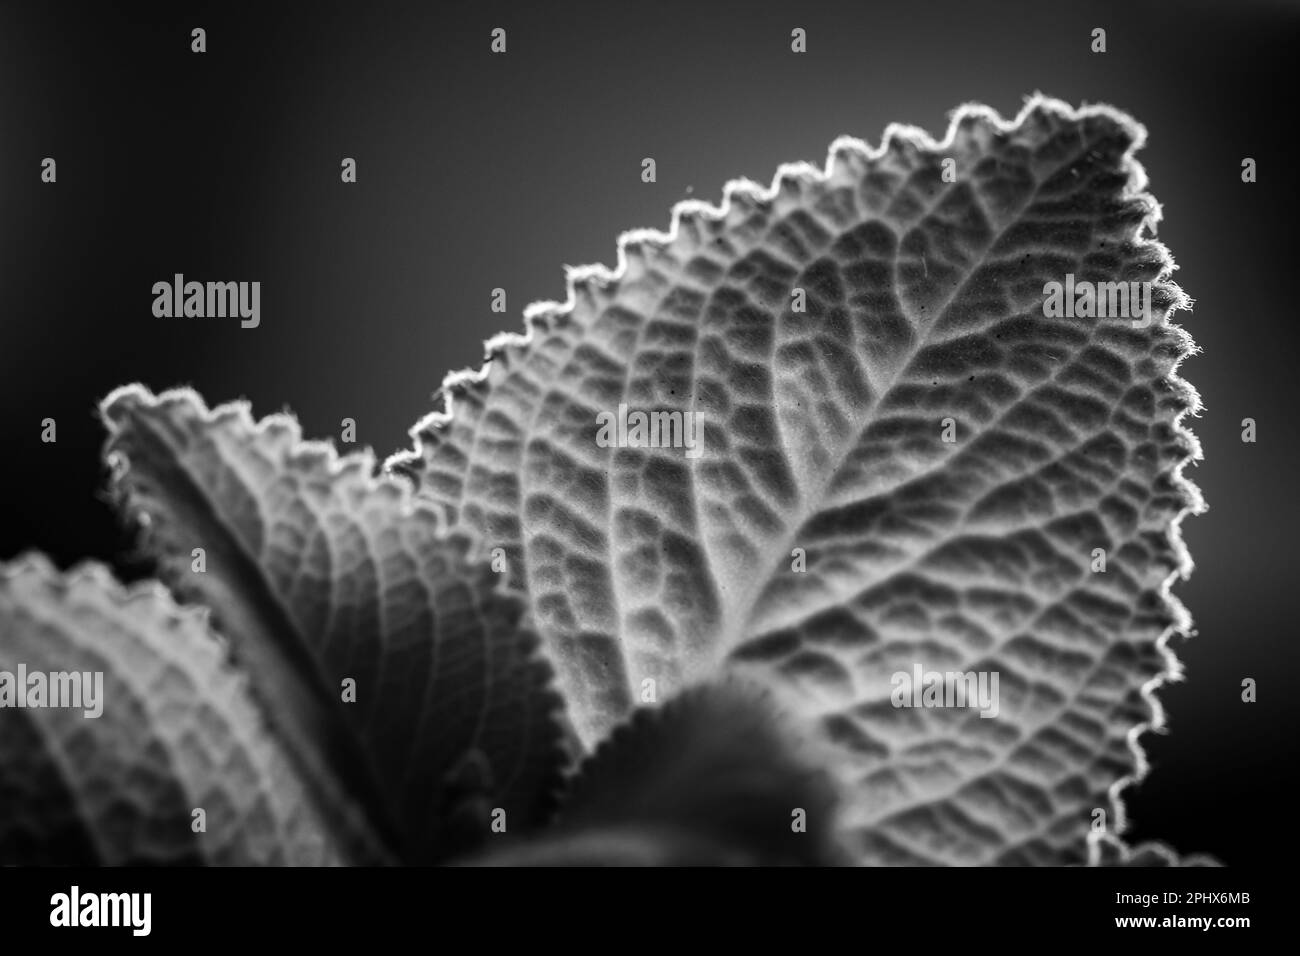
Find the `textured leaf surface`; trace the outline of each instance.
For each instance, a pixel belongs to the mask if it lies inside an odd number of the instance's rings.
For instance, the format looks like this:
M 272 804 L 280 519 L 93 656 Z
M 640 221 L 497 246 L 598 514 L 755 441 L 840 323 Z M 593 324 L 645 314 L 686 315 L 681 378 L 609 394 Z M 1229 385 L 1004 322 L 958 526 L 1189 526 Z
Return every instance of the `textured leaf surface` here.
M 505 808 L 511 827 L 525 828 L 548 811 L 548 798 L 560 780 L 560 735 L 550 669 L 538 656 L 535 634 L 519 625 L 524 608 L 486 564 L 466 564 L 467 536 L 444 534 L 433 509 L 413 502 L 404 481 L 373 477 L 374 463 L 368 452 L 338 458 L 330 445 L 302 442 L 296 422 L 284 415 L 253 422 L 244 403 L 209 410 L 188 390 L 153 396 L 133 386 L 110 395 L 102 410 L 111 432 L 107 452 L 126 511 L 147 524 L 146 546 L 159 560 L 160 574 L 178 593 L 213 607 L 215 624 L 230 638 L 282 729 L 304 753 L 314 755 L 317 775 L 330 776 L 361 796 L 380 828 L 409 861 L 435 858 L 450 851 L 442 824 L 471 805 L 485 810 L 470 825 L 487 835 L 491 807 Z M 192 549 L 205 549 L 206 571 L 194 572 Z M 355 702 L 344 702 L 343 681 L 355 680 Z
M 836 850 L 833 820 L 834 790 L 823 769 L 810 764 L 769 699 L 747 687 L 727 684 L 695 687 L 659 708 L 639 710 L 583 763 L 567 794 L 558 821 L 541 840 L 513 847 L 484 861 L 496 865 L 816 865 L 845 862 Z
M 302 786 L 292 761 L 266 727 L 244 678 L 225 660 L 225 648 L 209 630 L 205 611 L 178 608 L 162 587 L 141 585 L 125 591 L 102 566 L 85 566 L 64 575 L 34 556 L 0 567 L 0 669 L 10 673 L 103 672 L 102 714 L 87 719 L 84 708 L 3 708 L 0 718 L 0 864 L 149 864 L 190 863 L 311 865 L 375 861 L 379 851 L 369 840 L 357 809 L 338 799 L 325 806 Z M 192 811 L 199 807 L 206 812 L 206 832 L 194 833 Z
M 1173 373 L 1192 343 L 1168 318 L 1187 299 L 1168 279 L 1173 261 L 1146 233 L 1160 213 L 1132 156 L 1145 132 L 1122 113 L 1035 99 L 1012 124 L 977 106 L 960 110 L 942 144 L 913 128 L 890 127 L 878 152 L 855 140 L 836 141 L 825 168 L 783 167 L 770 190 L 732 182 L 721 209 L 688 202 L 675 208 L 671 234 L 636 232 L 622 237 L 618 270 L 587 268 L 571 273 L 569 301 L 531 307 L 525 335 L 495 339 L 485 369 L 447 379 L 447 409 L 415 428 L 416 449 L 392 464 L 419 477 L 424 495 L 510 555 L 514 586 L 530 594 L 533 619 L 555 660 L 577 732 L 589 746 L 627 713 L 647 678 L 665 695 L 729 666 L 765 681 L 821 731 L 848 791 L 844 831 L 862 862 L 987 864 L 1082 861 L 1088 814 L 1144 770 L 1135 736 L 1160 718 L 1148 693 L 1173 666 L 1162 640 L 1183 617 L 1166 592 L 1171 577 L 1188 568 L 1176 522 L 1200 501 L 1180 470 L 1198 449 L 1179 421 L 1198 399 Z M 998 671 L 1002 706 L 995 720 L 956 710 L 892 708 L 890 676 L 920 663 L 927 670 Z M 1044 286 L 1070 273 L 1080 280 L 1152 282 L 1152 324 L 1138 329 L 1127 319 L 1045 318 Z M 629 409 L 701 413 L 705 422 L 703 454 L 689 459 L 682 448 L 600 447 L 597 415 Z M 1090 573 L 1092 549 L 1106 549 L 1107 573 Z M 806 573 L 791 570 L 793 549 L 806 552 Z M 806 312 L 793 311 L 793 290 L 806 291 Z M 944 181 L 944 159 L 954 160 L 955 182 Z M 950 417 L 957 441 L 941 440 Z

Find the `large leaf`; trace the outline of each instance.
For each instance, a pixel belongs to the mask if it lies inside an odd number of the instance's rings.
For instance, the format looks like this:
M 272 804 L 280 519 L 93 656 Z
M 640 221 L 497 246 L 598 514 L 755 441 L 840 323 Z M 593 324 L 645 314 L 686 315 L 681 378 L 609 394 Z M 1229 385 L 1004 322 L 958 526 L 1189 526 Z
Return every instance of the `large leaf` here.
M 382 855 L 346 794 L 323 794 L 302 785 L 295 764 L 267 728 L 244 677 L 230 668 L 224 647 L 209 630 L 206 611 L 179 608 L 156 583 L 123 589 L 102 566 L 88 565 L 63 575 L 35 555 L 0 567 L 0 671 L 27 678 L 29 690 L 46 683 L 42 707 L 5 706 L 0 719 L 0 864 L 313 864 L 377 861 Z M 76 675 L 86 693 L 78 707 L 52 705 L 50 674 Z
M 748 182 L 729 183 L 721 209 L 693 202 L 675 207 L 671 233 L 632 232 L 620 239 L 618 268 L 573 270 L 568 301 L 530 307 L 526 334 L 494 339 L 484 369 L 445 381 L 447 408 L 415 427 L 416 448 L 391 464 L 420 478 L 423 495 L 511 557 L 512 585 L 527 593 L 581 738 L 590 746 L 631 709 L 649 680 L 661 698 L 730 666 L 769 683 L 834 746 L 836 770 L 851 793 L 842 825 L 859 859 L 869 862 L 993 863 L 1081 861 L 1089 815 L 1142 770 L 1135 736 L 1153 717 L 1148 692 L 1172 666 L 1162 640 L 1184 620 L 1166 585 L 1189 566 L 1176 524 L 1200 499 L 1180 471 L 1198 449 L 1179 423 L 1198 398 L 1174 373 L 1192 342 L 1168 317 L 1188 301 L 1168 277 L 1174 265 L 1163 247 L 1144 236 L 1160 212 L 1132 155 L 1146 134 L 1132 119 L 1106 107 L 1078 109 L 1036 97 L 1012 124 L 979 106 L 960 109 L 942 144 L 913 128 L 891 126 L 879 151 L 847 138 L 834 143 L 826 167 L 784 166 L 768 191 Z M 999 672 L 1001 712 L 988 720 L 964 710 L 891 707 L 891 674 L 924 669 Z M 1044 317 L 1045 285 L 1076 280 L 1152 282 L 1152 320 Z M 702 414 L 703 449 L 602 446 L 600 420 L 625 404 L 632 410 Z M 1107 572 L 1090 572 L 1093 549 L 1106 550 Z M 1112 829 L 1123 831 L 1122 806 L 1113 807 Z
M 331 778 L 358 795 L 390 845 L 408 861 L 436 859 L 462 847 L 463 836 L 446 830 L 450 822 L 463 822 L 486 837 L 493 808 L 505 809 L 508 828 L 524 829 L 545 817 L 561 768 L 560 734 L 549 668 L 536 653 L 536 635 L 520 625 L 523 603 L 498 587 L 502 580 L 486 565 L 465 563 L 469 540 L 463 533 L 445 534 L 432 508 L 412 501 L 407 483 L 374 475 L 369 452 L 337 457 L 331 445 L 302 442 L 296 421 L 281 414 L 254 424 L 243 402 L 208 411 L 191 391 L 171 391 L 155 397 L 136 386 L 117 390 L 103 405 L 114 484 L 126 511 L 146 524 L 145 546 L 157 557 L 161 577 L 180 595 L 208 605 L 264 699 L 270 701 L 277 728 L 309 762 L 316 779 Z M 195 571 L 195 548 L 203 548 L 204 569 Z
M 641 710 L 609 737 L 579 768 L 557 821 L 540 839 L 514 845 L 475 861 L 492 865 L 816 865 L 843 862 L 834 843 L 834 793 L 824 770 L 811 761 L 768 698 L 748 687 L 726 684 L 695 687 L 658 708 Z

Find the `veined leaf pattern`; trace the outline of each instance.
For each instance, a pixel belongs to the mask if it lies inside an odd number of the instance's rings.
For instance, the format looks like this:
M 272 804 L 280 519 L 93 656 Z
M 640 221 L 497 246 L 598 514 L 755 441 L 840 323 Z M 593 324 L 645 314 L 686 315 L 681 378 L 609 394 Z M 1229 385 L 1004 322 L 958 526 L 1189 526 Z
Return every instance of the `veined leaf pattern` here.
M 1109 808 L 1114 832 L 1125 829 L 1120 790 L 1145 770 L 1136 737 L 1162 718 L 1150 694 L 1176 667 L 1165 640 L 1188 621 L 1167 588 L 1189 565 L 1177 524 L 1202 502 L 1181 471 L 1200 451 L 1181 421 L 1200 401 L 1175 371 L 1194 346 L 1169 315 L 1189 301 L 1171 279 L 1172 257 L 1150 237 L 1160 211 L 1133 156 L 1146 131 L 1122 112 L 1034 98 L 1012 123 L 979 106 L 959 109 L 942 143 L 911 127 L 891 126 L 878 150 L 850 138 L 835 142 L 825 167 L 783 166 L 770 189 L 733 181 L 721 207 L 679 203 L 668 234 L 637 230 L 620 239 L 618 267 L 573 270 L 566 303 L 538 303 L 525 313 L 526 333 L 493 339 L 485 368 L 446 380 L 447 407 L 414 428 L 415 449 L 390 463 L 420 480 L 422 496 L 510 556 L 512 585 L 526 595 L 581 738 L 590 746 L 635 707 L 647 685 L 662 699 L 725 671 L 739 670 L 771 687 L 818 731 L 846 792 L 842 833 L 861 862 L 987 864 L 1081 862 L 1091 809 Z M 999 673 L 1000 713 L 893 707 L 891 676 L 919 665 L 930 670 Z M 703 454 L 687 458 L 682 448 L 601 447 L 598 417 L 619 408 L 703 415 Z M 1076 281 L 1150 283 L 1151 319 L 1044 316 L 1046 283 Z M 1106 573 L 1091 571 L 1094 549 L 1105 551 Z
M 135 385 L 114 392 L 103 404 L 115 490 L 126 513 L 145 525 L 144 545 L 157 559 L 161 577 L 178 595 L 207 604 L 266 702 L 278 729 L 307 766 L 309 779 L 355 792 L 397 855 L 410 862 L 435 860 L 462 849 L 466 834 L 446 832 L 455 821 L 487 837 L 492 809 L 500 807 L 516 831 L 541 822 L 549 813 L 562 765 L 559 703 L 518 597 L 505 592 L 488 563 L 467 563 L 468 535 L 444 528 L 433 508 L 413 499 L 406 481 L 378 475 L 369 451 L 337 456 L 331 444 L 303 442 L 296 420 L 281 414 L 255 422 L 244 402 L 210 410 L 188 389 L 153 395 Z M 204 570 L 195 571 L 195 548 L 203 548 Z

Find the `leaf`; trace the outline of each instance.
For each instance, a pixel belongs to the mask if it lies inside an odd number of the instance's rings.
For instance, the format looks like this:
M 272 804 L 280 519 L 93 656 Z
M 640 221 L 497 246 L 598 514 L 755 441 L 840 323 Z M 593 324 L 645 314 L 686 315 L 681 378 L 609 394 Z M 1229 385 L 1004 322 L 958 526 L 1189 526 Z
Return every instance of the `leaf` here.
M 244 678 L 230 667 L 221 644 L 208 628 L 206 611 L 178 608 L 162 588 L 153 583 L 123 589 L 102 566 L 87 565 L 63 575 L 37 555 L 0 566 L 0 669 L 12 678 L 41 674 L 78 672 L 86 693 L 78 707 L 4 707 L 0 720 L 0 865 L 213 863 L 246 865 L 374 862 L 381 858 L 354 806 L 345 800 L 324 801 L 302 786 L 292 760 L 266 728 Z M 204 810 L 205 832 L 194 832 L 194 809 Z M 98 694 L 95 689 L 94 671 L 103 674 Z
M 1174 667 L 1163 641 L 1187 619 L 1167 591 L 1173 576 L 1191 569 L 1176 526 L 1201 500 L 1180 470 L 1200 451 L 1180 422 L 1199 399 L 1174 373 L 1192 341 L 1168 316 L 1189 301 L 1168 278 L 1174 266 L 1164 247 L 1144 237 L 1160 216 L 1132 154 L 1146 134 L 1132 119 L 1105 106 L 1078 109 L 1036 96 L 1012 124 L 975 105 L 959 110 L 942 144 L 914 128 L 891 126 L 879 151 L 851 138 L 836 141 L 825 168 L 783 166 L 769 191 L 747 181 L 729 183 L 721 209 L 690 201 L 674 208 L 671 234 L 637 231 L 620 238 L 618 268 L 570 271 L 568 301 L 529 307 L 525 334 L 495 338 L 482 372 L 453 375 L 443 384 L 447 407 L 413 428 L 416 447 L 389 464 L 420 479 L 423 496 L 510 556 L 512 586 L 529 594 L 532 617 L 554 662 L 577 734 L 589 747 L 630 712 L 642 681 L 654 681 L 661 698 L 729 669 L 765 682 L 836 747 L 838 776 L 849 791 L 843 833 L 861 862 L 990 864 L 1082 861 L 1088 816 L 1144 771 L 1135 739 L 1153 716 L 1149 693 Z M 1000 715 L 891 707 L 891 675 L 919 664 L 932 671 L 999 672 Z M 1045 286 L 1071 274 L 1084 281 L 1151 282 L 1152 323 L 1140 329 L 1124 318 L 1045 318 Z M 689 458 L 685 447 L 608 447 L 597 440 L 618 409 L 703 415 L 703 453 Z M 1090 572 L 1093 548 L 1107 554 L 1107 573 Z M 942 441 L 950 418 L 957 441 Z
M 562 754 L 550 668 L 537 654 L 535 634 L 520 626 L 523 602 L 499 589 L 500 577 L 485 565 L 465 563 L 470 541 L 464 533 L 446 534 L 432 508 L 413 501 L 404 481 L 375 476 L 370 452 L 337 457 L 331 445 L 302 442 L 296 421 L 282 414 L 254 423 L 244 402 L 207 410 L 197 396 L 183 389 L 156 396 L 130 386 L 106 398 L 102 412 L 111 433 L 105 449 L 124 510 L 146 525 L 145 545 L 158 560 L 159 573 L 178 595 L 213 607 L 215 625 L 227 636 L 294 751 L 307 756 L 314 780 L 332 780 L 357 795 L 388 844 L 408 862 L 425 862 L 464 848 L 466 821 L 479 838 L 488 834 L 490 809 L 506 809 L 510 827 L 524 829 L 544 819 L 559 781 Z M 195 548 L 204 548 L 205 571 L 195 572 Z M 344 700 L 351 680 L 354 700 Z
M 1198 854 L 1181 857 L 1173 850 L 1161 843 L 1147 842 L 1129 847 L 1121 840 L 1110 834 L 1090 835 L 1089 864 L 1093 866 L 1114 867 L 1220 867 L 1221 863 L 1206 854 Z
M 491 865 L 815 865 L 843 862 L 834 845 L 834 790 L 823 770 L 810 763 L 769 699 L 747 686 L 729 684 L 695 687 L 659 708 L 640 709 L 582 764 L 566 798 L 558 822 L 539 839 L 511 847 L 479 861 Z

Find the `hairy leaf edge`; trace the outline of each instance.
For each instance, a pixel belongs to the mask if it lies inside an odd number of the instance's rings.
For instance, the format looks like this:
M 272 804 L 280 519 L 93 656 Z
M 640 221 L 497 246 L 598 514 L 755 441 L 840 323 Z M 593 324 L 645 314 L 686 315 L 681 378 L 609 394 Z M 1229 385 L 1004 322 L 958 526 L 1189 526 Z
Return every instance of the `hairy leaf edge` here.
M 154 408 L 176 400 L 193 404 L 205 424 L 232 415 L 257 435 L 276 428 L 286 429 L 291 439 L 290 461 L 322 460 L 331 479 L 353 470 L 366 495 L 388 491 L 398 496 L 402 517 L 418 516 L 431 522 L 435 534 L 446 539 L 467 557 L 477 552 L 478 536 L 470 527 L 449 525 L 437 508 L 417 497 L 412 481 L 384 470 L 369 445 L 341 455 L 331 439 L 305 439 L 298 418 L 288 410 L 255 417 L 250 400 L 241 398 L 210 407 L 198 391 L 186 385 L 155 392 L 138 382 L 115 387 L 98 405 L 99 416 L 108 433 L 104 457 L 110 471 L 110 485 L 121 513 L 145 535 L 151 534 L 152 518 L 133 506 L 120 478 L 130 466 L 127 454 L 117 450 L 110 451 L 119 427 L 107 412 L 120 399 L 133 399 Z M 179 607 L 200 610 L 209 616 L 210 630 L 222 641 L 228 663 L 244 673 L 244 664 L 233 641 L 223 633 L 219 610 L 202 603 L 181 600 L 167 583 L 154 577 L 150 582 L 162 588 Z M 559 720 L 562 734 L 568 734 L 567 703 L 557 689 L 555 668 L 542 641 L 533 632 L 532 657 L 545 667 L 545 693 L 551 699 L 553 719 Z M 555 756 L 555 768 L 542 795 L 546 817 L 553 816 L 564 788 L 564 771 L 578 758 L 562 739 Z M 250 693 L 270 731 L 279 735 L 275 710 L 251 680 L 244 679 Z M 508 593 L 505 583 L 496 575 L 493 591 Z M 519 626 L 528 627 L 528 610 L 525 606 Z
M 62 596 L 72 595 L 84 588 L 98 592 L 120 609 L 139 604 L 154 620 L 186 620 L 208 645 L 206 651 L 212 654 L 214 666 L 230 681 L 230 690 L 247 702 L 252 723 L 249 729 L 282 744 L 275 732 L 274 724 L 249 675 L 237 662 L 230 640 L 215 627 L 211 609 L 206 606 L 184 604 L 158 579 L 152 578 L 124 584 L 109 565 L 96 560 L 82 560 L 63 571 L 43 552 L 28 550 L 0 564 L 0 579 L 13 582 L 30 576 Z M 364 825 L 348 820 L 349 828 L 332 836 L 337 840 L 340 852 L 357 865 L 389 864 L 393 861 Z M 303 779 L 304 791 L 314 797 L 315 809 L 327 818 L 330 813 L 348 815 L 350 808 L 326 806 L 318 794 L 314 794 Z M 89 838 L 99 847 L 99 835 L 91 829 Z M 285 759 L 293 766 L 293 755 L 284 750 Z
M 1132 141 L 1121 159 L 1121 171 L 1128 173 L 1123 198 L 1140 200 L 1148 213 L 1132 230 L 1131 239 L 1156 253 L 1162 266 L 1154 281 L 1165 283 L 1175 295 L 1163 323 L 1175 335 L 1179 353 L 1165 381 L 1186 399 L 1187 408 L 1174 417 L 1171 427 L 1188 448 L 1188 455 L 1174 467 L 1170 480 L 1182 493 L 1184 507 L 1170 522 L 1167 538 L 1175 559 L 1175 568 L 1158 589 L 1165 608 L 1174 621 L 1155 642 L 1165 669 L 1143 685 L 1140 692 L 1150 711 L 1150 719 L 1131 728 L 1127 736 L 1136 769 L 1108 787 L 1114 835 L 1122 834 L 1129 826 L 1122 793 L 1143 780 L 1151 768 L 1139 739 L 1147 733 L 1166 731 L 1166 714 L 1156 694 L 1163 685 L 1182 679 L 1181 663 L 1168 643 L 1173 636 L 1193 637 L 1190 613 L 1171 590 L 1175 582 L 1189 577 L 1194 565 L 1182 537 L 1181 524 L 1185 516 L 1203 513 L 1207 507 L 1199 488 L 1183 473 L 1187 466 L 1204 458 L 1200 442 L 1182 422 L 1186 414 L 1197 415 L 1204 408 L 1197 390 L 1176 373 L 1183 360 L 1199 351 L 1188 332 L 1171 321 L 1178 308 L 1190 311 L 1193 301 L 1170 277 L 1178 267 L 1168 248 L 1153 237 L 1163 216 L 1161 204 L 1147 191 L 1148 177 L 1134 154 L 1146 144 L 1147 128 L 1120 109 L 1101 103 L 1076 106 L 1037 92 L 1027 98 L 1019 113 L 1009 122 L 991 107 L 970 101 L 953 111 L 945 138 L 937 142 L 926 130 L 911 124 L 891 123 L 885 129 L 880 146 L 875 149 L 859 137 L 841 136 L 832 141 L 824 168 L 804 161 L 780 164 L 768 188 L 744 176 L 725 183 L 720 205 L 697 199 L 681 200 L 672 207 L 669 231 L 641 227 L 623 232 L 617 239 L 617 265 L 613 270 L 601 263 L 565 268 L 565 301 L 543 300 L 530 303 L 523 312 L 524 333 L 501 331 L 486 341 L 484 363 L 477 369 L 468 368 L 448 373 L 433 398 L 443 397 L 443 410 L 428 413 L 409 430 L 412 448 L 389 455 L 382 466 L 386 472 L 405 474 L 422 458 L 420 434 L 447 426 L 454 418 L 454 394 L 486 379 L 494 358 L 511 348 L 528 347 L 535 328 L 547 329 L 550 320 L 573 311 L 579 287 L 589 283 L 603 284 L 623 278 L 638 244 L 670 245 L 677 239 L 682 219 L 697 216 L 718 220 L 725 219 L 736 196 L 765 203 L 777 197 L 782 180 L 800 178 L 826 181 L 839 152 L 853 151 L 869 162 L 882 157 L 899 141 L 929 152 L 945 152 L 951 147 L 961 124 L 970 118 L 987 122 L 1001 132 L 1012 132 L 1037 110 L 1055 113 L 1072 122 L 1103 115 L 1130 133 Z M 1095 866 L 1101 858 L 1095 834 L 1088 833 L 1088 863 Z

